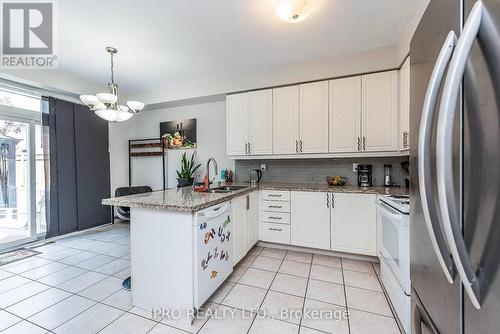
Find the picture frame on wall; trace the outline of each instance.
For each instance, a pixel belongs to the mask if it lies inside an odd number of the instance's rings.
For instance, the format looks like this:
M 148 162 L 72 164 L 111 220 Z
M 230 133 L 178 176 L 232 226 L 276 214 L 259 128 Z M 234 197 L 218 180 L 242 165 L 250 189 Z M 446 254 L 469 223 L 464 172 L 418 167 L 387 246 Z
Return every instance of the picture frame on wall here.
M 186 119 L 184 120 L 180 120 L 161 122 L 160 125 L 160 135 L 162 139 L 163 144 L 166 149 L 197 149 L 197 127 L 196 129 L 197 119 Z

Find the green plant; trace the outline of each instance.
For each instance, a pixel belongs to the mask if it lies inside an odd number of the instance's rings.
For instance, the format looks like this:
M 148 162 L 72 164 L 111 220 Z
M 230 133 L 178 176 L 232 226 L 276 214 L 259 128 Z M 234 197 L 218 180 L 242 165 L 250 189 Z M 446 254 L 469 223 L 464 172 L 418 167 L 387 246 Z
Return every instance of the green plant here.
M 178 170 L 176 171 L 177 173 L 178 178 L 192 178 L 192 177 L 194 173 L 201 165 L 201 164 L 196 165 L 198 166 L 194 166 L 194 152 L 192 155 L 190 159 L 188 161 L 186 154 L 187 153 L 183 153 L 181 160 L 181 166 L 180 171 Z

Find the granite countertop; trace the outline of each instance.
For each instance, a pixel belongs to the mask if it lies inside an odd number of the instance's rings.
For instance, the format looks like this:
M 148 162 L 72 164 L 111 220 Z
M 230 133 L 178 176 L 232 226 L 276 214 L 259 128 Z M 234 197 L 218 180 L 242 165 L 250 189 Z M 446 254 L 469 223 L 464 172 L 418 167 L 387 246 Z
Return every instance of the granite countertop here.
M 327 184 L 291 183 L 269 183 L 265 182 L 260 184 L 260 189 L 269 190 L 301 191 L 321 192 L 340 193 L 352 193 L 367 194 L 390 195 L 408 195 L 409 193 L 408 189 L 404 187 L 385 187 L 381 186 L 367 187 L 362 187 L 353 185 L 337 186 L 330 186 Z
M 247 186 L 245 188 L 227 193 L 207 193 L 194 191 L 193 187 L 186 187 L 178 189 L 172 189 L 147 193 L 118 197 L 103 199 L 101 204 L 136 208 L 157 209 L 162 210 L 182 212 L 194 212 L 228 201 L 232 199 L 249 193 L 258 190 L 258 186 L 243 183 L 231 183 L 230 185 L 237 185 Z
M 211 193 L 195 192 L 192 187 L 166 190 L 120 197 L 103 199 L 101 204 L 138 208 L 155 209 L 180 212 L 194 212 L 219 204 L 260 189 L 267 190 L 300 191 L 344 193 L 377 194 L 408 195 L 408 190 L 404 187 L 394 187 L 386 188 L 377 186 L 368 188 L 349 185 L 343 186 L 329 186 L 325 184 L 283 183 L 268 183 L 264 182 L 256 185 L 251 185 L 247 183 L 232 183 L 227 185 L 234 185 L 238 186 L 245 185 L 245 188 L 228 193 Z

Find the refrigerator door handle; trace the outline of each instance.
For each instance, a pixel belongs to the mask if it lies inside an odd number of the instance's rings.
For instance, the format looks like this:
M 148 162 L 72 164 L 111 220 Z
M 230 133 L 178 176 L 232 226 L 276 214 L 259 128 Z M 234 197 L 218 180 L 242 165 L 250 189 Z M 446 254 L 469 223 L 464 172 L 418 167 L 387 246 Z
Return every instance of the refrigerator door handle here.
M 417 334 L 422 334 L 424 333 L 422 329 L 422 324 L 433 334 L 439 334 L 438 330 L 432 321 L 423 310 L 422 311 L 419 305 L 415 305 L 413 317 L 414 321 L 414 333 Z
M 479 281 L 473 268 L 462 233 L 459 222 L 459 216 L 455 201 L 453 166 L 453 151 L 454 123 L 457 100 L 459 96 L 462 79 L 469 54 L 480 28 L 483 8 L 482 1 L 476 1 L 463 28 L 463 32 L 459 38 L 449 66 L 448 72 L 443 91 L 439 114 L 437 134 L 437 157 L 436 161 L 437 167 L 437 180 L 438 196 L 441 207 L 441 214 L 445 233 L 452 256 L 466 292 L 471 302 L 476 309 L 481 310 L 481 299 Z
M 437 58 L 428 84 L 423 106 L 419 133 L 418 150 L 418 163 L 419 185 L 422 206 L 424 218 L 431 242 L 439 263 L 446 278 L 449 283 L 453 284 L 455 274 L 453 264 L 453 260 L 448 250 L 437 219 L 437 210 L 434 204 L 432 189 L 431 170 L 431 153 L 432 131 L 433 119 L 440 87 L 444 76 L 445 71 L 450 60 L 456 43 L 456 35 L 454 31 L 450 31 L 443 45 Z M 429 207 L 432 202 L 433 208 Z

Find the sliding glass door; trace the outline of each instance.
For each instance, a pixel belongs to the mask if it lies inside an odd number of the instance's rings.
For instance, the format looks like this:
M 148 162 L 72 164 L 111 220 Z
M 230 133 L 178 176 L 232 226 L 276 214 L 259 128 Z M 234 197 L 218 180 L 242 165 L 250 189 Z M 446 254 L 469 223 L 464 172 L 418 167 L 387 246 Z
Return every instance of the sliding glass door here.
M 2 99 L 2 91 L 0 91 L 0 251 L 15 247 L 42 237 L 46 229 L 45 218 L 45 177 L 42 128 L 40 111 L 19 108 L 11 103 L 6 105 Z M 24 98 L 35 106 L 32 97 L 17 97 L 13 100 L 19 103 Z

